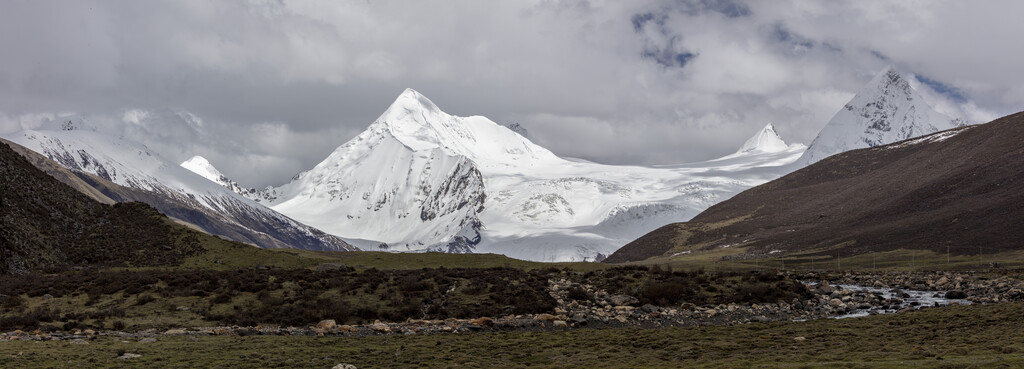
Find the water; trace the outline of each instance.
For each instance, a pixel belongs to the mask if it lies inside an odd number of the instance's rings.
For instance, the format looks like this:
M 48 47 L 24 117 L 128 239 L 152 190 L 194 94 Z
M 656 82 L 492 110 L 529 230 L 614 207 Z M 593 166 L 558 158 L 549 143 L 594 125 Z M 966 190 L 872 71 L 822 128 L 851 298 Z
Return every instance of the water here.
M 843 284 L 835 284 L 831 285 L 838 290 L 850 290 L 856 293 L 871 294 L 877 294 L 887 301 L 896 298 L 902 299 L 902 303 L 898 304 L 891 304 L 884 308 L 881 306 L 873 305 L 867 309 L 856 309 L 842 315 L 836 316 L 832 318 L 839 319 L 867 316 L 871 314 L 891 314 L 908 307 L 915 309 L 919 309 L 923 307 L 934 307 L 958 304 L 963 305 L 971 304 L 971 301 L 963 299 L 948 299 L 944 297 L 947 291 L 927 291 L 900 289 L 903 294 L 897 295 L 894 288 L 881 288 L 857 285 Z M 808 287 L 816 287 L 818 284 L 808 284 Z

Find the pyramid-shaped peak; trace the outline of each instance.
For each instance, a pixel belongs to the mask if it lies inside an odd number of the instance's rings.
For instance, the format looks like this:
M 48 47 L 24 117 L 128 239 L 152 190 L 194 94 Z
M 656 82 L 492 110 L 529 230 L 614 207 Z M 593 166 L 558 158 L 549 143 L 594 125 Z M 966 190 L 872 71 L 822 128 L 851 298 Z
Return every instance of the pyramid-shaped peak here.
M 419 111 L 436 112 L 440 110 L 435 104 L 422 94 L 411 88 L 408 88 L 403 91 L 387 110 L 385 116 L 389 113 L 402 114 Z
M 878 92 L 890 92 L 887 94 L 899 93 L 906 95 L 911 95 L 913 90 L 909 83 L 891 66 L 887 66 L 875 76 L 859 94 L 863 94 L 867 93 L 872 95 Z
M 776 152 L 785 151 L 789 146 L 781 139 L 772 123 L 768 124 L 747 140 L 737 153 L 744 153 L 757 151 L 762 152 Z

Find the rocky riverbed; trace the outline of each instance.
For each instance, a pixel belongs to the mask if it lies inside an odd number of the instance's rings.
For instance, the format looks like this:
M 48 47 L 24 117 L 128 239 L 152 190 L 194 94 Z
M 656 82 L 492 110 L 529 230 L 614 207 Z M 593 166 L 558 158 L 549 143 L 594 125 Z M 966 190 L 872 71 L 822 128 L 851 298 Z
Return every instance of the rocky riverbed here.
M 611 294 L 594 286 L 573 281 L 571 276 L 549 280 L 549 292 L 558 304 L 552 313 L 466 319 L 426 320 L 409 320 L 402 322 L 378 322 L 364 325 L 343 325 L 327 319 L 309 327 L 234 326 L 181 328 L 132 332 L 81 330 L 69 332 L 14 331 L 0 333 L 0 341 L 23 340 L 67 340 L 72 343 L 87 344 L 91 339 L 104 336 L 117 337 L 127 341 L 152 342 L 162 337 L 181 336 L 197 339 L 201 336 L 220 335 L 343 336 L 439 334 L 490 331 L 523 331 L 560 330 L 587 327 L 644 327 L 727 325 L 788 320 L 805 320 L 891 312 L 904 312 L 931 306 L 909 303 L 910 291 L 928 291 L 926 295 L 955 303 L 994 303 L 1024 300 L 1024 282 L 1014 276 L 947 272 L 925 273 L 868 273 L 833 275 L 809 273 L 791 276 L 808 282 L 812 298 L 773 303 L 665 306 L 641 305 L 635 296 Z M 582 291 L 586 297 L 570 296 L 570 291 Z

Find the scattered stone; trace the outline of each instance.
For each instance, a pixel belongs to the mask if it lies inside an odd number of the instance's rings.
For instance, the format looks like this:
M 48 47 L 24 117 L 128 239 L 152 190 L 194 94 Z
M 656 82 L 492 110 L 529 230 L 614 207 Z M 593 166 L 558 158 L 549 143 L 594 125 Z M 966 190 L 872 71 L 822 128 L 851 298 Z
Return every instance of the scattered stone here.
M 535 321 L 536 320 L 548 322 L 552 322 L 558 319 L 557 318 L 557 317 L 553 315 L 549 314 L 539 314 L 534 317 Z
M 479 318 L 471 320 L 467 323 L 473 326 L 482 327 L 489 327 L 494 325 L 494 321 L 492 318 L 486 317 L 481 317 L 483 318 Z
M 343 363 L 333 366 L 332 369 L 357 369 L 357 367 L 351 364 Z
M 623 295 L 612 295 L 608 297 L 608 301 L 613 305 L 618 306 L 630 305 L 630 306 L 639 304 L 639 300 L 633 296 Z
M 134 353 L 125 353 L 120 356 L 117 357 L 117 359 L 124 360 L 138 358 L 142 356 L 142 355 Z

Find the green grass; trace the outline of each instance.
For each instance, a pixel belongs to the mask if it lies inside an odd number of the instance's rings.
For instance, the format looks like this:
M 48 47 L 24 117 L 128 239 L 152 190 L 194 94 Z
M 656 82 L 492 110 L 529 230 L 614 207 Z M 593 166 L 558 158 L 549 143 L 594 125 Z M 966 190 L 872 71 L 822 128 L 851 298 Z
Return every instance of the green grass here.
M 990 268 L 990 263 L 994 262 L 1005 268 L 1018 268 L 1024 266 L 1024 250 L 1002 252 L 996 253 L 982 248 L 979 253 L 968 255 L 961 255 L 929 250 L 913 250 L 901 249 L 885 251 L 867 252 L 851 255 L 845 250 L 839 255 L 835 249 L 818 249 L 789 253 L 780 256 L 764 255 L 760 257 L 735 260 L 735 256 L 744 254 L 749 251 L 741 245 L 727 248 L 717 248 L 712 250 L 673 250 L 666 255 L 637 262 L 624 263 L 630 265 L 661 265 L 677 270 L 734 270 L 739 271 L 755 269 L 791 270 L 810 271 L 870 271 L 874 270 L 899 272 L 933 270 L 974 270 Z M 690 253 L 673 255 L 685 251 Z
M 624 367 L 789 368 L 893 368 L 912 367 L 935 368 L 1019 367 L 1024 365 L 1024 331 L 1020 329 L 1024 316 L 1024 303 L 945 307 L 903 314 L 840 320 L 825 320 L 688 328 L 634 329 L 582 329 L 563 332 L 528 332 L 369 337 L 202 336 L 194 340 L 184 337 L 160 337 L 156 343 L 139 343 L 136 339 L 100 338 L 83 345 L 62 341 L 31 342 L 19 341 L 0 343 L 0 356 L 5 367 L 32 368 L 61 367 L 154 367 L 177 368 L 210 367 L 255 368 L 279 367 L 298 368 L 329 368 L 339 363 L 349 363 L 361 368 L 415 367 L 510 368 L 581 367 L 604 368 Z M 142 354 L 138 359 L 120 360 L 114 358 L 124 352 Z

